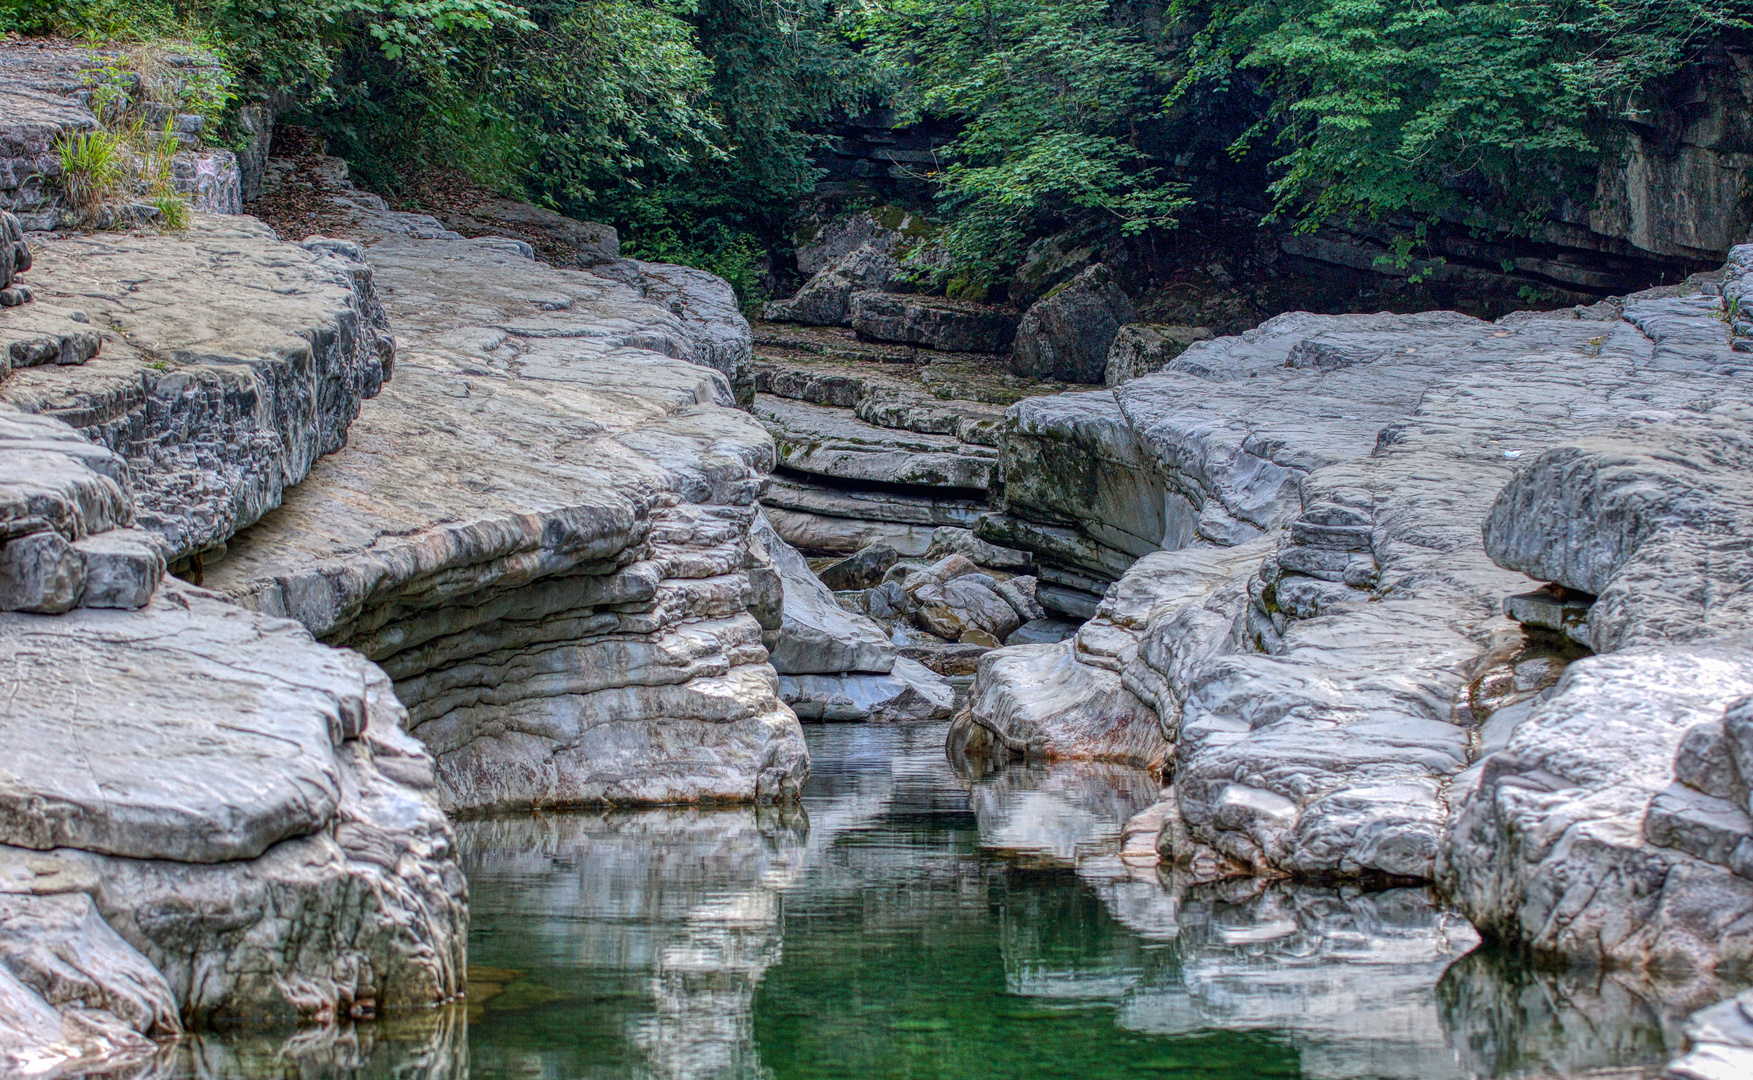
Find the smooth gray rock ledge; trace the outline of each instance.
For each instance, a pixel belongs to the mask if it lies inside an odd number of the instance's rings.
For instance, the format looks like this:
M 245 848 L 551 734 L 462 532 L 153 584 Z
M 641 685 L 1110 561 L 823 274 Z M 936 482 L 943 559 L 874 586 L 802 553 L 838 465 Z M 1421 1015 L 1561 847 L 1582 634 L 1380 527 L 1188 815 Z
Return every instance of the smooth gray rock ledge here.
M 1520 563 L 1498 567 L 1481 535 L 1500 489 L 1540 470 L 1541 454 L 1591 439 L 1617 440 L 1611 465 L 1547 469 L 1577 481 L 1545 498 L 1511 500 L 1531 536 L 1618 545 L 1618 578 L 1640 603 L 1610 604 L 1612 582 L 1588 619 L 1615 618 L 1611 644 L 1643 642 L 1684 622 L 1697 637 L 1735 632 L 1749 607 L 1745 557 L 1748 361 L 1730 347 L 1716 298 L 1660 290 L 1591 309 L 1511 316 L 1492 324 L 1458 315 L 1282 316 L 1243 336 L 1196 343 L 1157 372 L 1108 391 L 1031 399 L 1012 408 L 1002 462 L 1013 525 L 1003 542 L 1034 549 L 1046 585 L 1052 565 L 1024 525 L 1066 521 L 1128 563 L 1075 642 L 1000 650 L 985 657 L 958 730 L 969 741 L 1042 756 L 1119 758 L 1172 769 L 1175 811 L 1163 850 L 1198 873 L 1432 879 L 1451 834 L 1452 783 L 1502 740 L 1563 669 L 1563 643 L 1535 641 L 1502 615 L 1505 598 L 1533 588 Z M 1644 753 L 1663 782 L 1644 789 L 1636 814 L 1670 781 L 1678 737 L 1654 730 L 1602 739 L 1602 754 Z M 1462 877 L 1556 881 L 1484 839 Z M 1588 794 L 1546 776 L 1564 771 L 1537 763 L 1527 768 L 1555 789 L 1534 815 L 1560 824 Z M 1510 890 L 1467 910 L 1494 931 L 1540 906 Z M 1559 937 L 1552 951 L 1597 960 L 1610 936 Z M 1206 572 L 1201 562 L 1227 550 L 1239 559 L 1226 573 Z M 1698 952 L 1701 966 L 1739 955 L 1730 934 L 1721 952 Z M 1602 582 L 1563 579 L 1563 586 L 1599 592 Z M 1624 491 L 1590 478 L 1624 476 Z
M 450 828 L 437 803 L 432 758 L 401 729 L 406 715 L 380 670 L 354 654 L 320 646 L 295 622 L 259 616 L 173 580 L 140 611 L 84 609 L 57 616 L 0 613 L 0 665 L 8 688 L 0 735 L 9 751 L 0 768 L 0 1073 L 77 1071 L 151 1052 L 149 1039 L 178 1033 L 185 1024 L 306 1020 L 448 1000 L 463 988 L 466 884 L 455 862 Z
M 760 564 L 748 536 L 773 443 L 760 425 L 734 407 L 726 377 L 699 362 L 686 321 L 621 282 L 535 263 L 522 241 L 460 238 L 421 216 L 387 212 L 372 197 L 345 195 L 335 209 L 350 214 L 399 342 L 396 377 L 352 427 L 346 447 L 322 460 L 276 512 L 232 539 L 224 560 L 206 565 L 206 584 L 252 608 L 297 619 L 324 642 L 356 649 L 385 668 L 409 712 L 409 728 L 437 757 L 441 802 L 451 812 L 541 806 L 793 799 L 808 766 L 797 718 L 780 700 L 757 618 Z

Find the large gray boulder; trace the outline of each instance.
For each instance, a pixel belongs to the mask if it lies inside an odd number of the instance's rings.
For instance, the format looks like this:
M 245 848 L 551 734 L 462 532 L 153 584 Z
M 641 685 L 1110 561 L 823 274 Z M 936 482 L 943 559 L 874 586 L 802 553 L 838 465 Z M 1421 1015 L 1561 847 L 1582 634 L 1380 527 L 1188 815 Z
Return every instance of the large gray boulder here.
M 851 298 L 854 293 L 883 290 L 895 276 L 899 265 L 887 245 L 866 242 L 826 265 L 790 297 L 767 303 L 762 311 L 767 320 L 822 326 L 852 326 Z
M 840 604 L 831 590 L 812 573 L 804 557 L 781 538 L 762 514 L 755 523 L 754 537 L 781 580 L 784 608 L 779 626 L 766 634 L 772 666 L 780 673 L 779 696 L 805 721 L 890 721 L 947 719 L 953 709 L 954 691 L 945 679 L 916 662 L 900 658 L 887 633 L 873 620 Z
M 108 1030 L 160 1037 L 215 1020 L 322 1020 L 352 1010 L 443 1002 L 462 990 L 466 886 L 453 860 L 450 829 L 435 799 L 432 760 L 401 728 L 407 716 L 380 670 L 355 654 L 321 647 L 298 625 L 249 613 L 203 591 L 172 583 L 141 611 L 82 610 L 59 616 L 0 615 L 0 654 L 32 693 L 15 696 L 0 722 L 15 753 L 6 766 L 0 821 L 0 896 L 9 914 L 0 930 L 0 967 L 54 1007 L 82 1000 Z M 0 1054 L 71 1055 L 78 1047 L 28 1045 L 0 1046 Z M 52 960 L 54 951 L 83 957 L 77 976 Z M 132 1048 L 121 1038 L 105 1053 Z
M 1104 383 L 1109 351 L 1121 326 L 1132 321 L 1136 313 L 1133 304 L 1104 265 L 1091 266 L 1029 307 L 1018 325 L 1010 367 L 1018 376 L 1078 383 Z

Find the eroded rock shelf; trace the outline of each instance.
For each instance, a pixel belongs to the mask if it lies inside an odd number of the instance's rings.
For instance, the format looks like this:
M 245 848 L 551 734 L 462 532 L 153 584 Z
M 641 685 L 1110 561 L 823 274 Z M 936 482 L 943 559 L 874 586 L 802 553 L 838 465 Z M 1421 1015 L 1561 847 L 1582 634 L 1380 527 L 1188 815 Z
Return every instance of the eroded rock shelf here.
M 1430 991 L 1445 964 L 1459 993 L 1509 993 L 1458 958 L 1481 936 L 1552 966 L 1688 979 L 1663 1015 L 1704 1007 L 1676 1076 L 1728 1076 L 1753 1053 L 1753 1005 L 1730 996 L 1753 967 L 1753 330 L 1753 245 L 1734 249 L 1724 272 L 1590 306 L 1485 321 L 1456 313 L 1279 316 L 1240 336 L 1136 324 L 1125 293 L 1096 265 L 1020 312 L 900 291 L 896 239 L 850 232 L 802 291 L 750 328 L 726 283 L 697 270 L 620 258 L 615 234 L 512 203 L 468 218 L 473 239 L 354 188 L 333 158 L 321 162 L 324 235 L 286 243 L 252 218 L 198 213 L 187 230 L 47 234 L 2 228 L 9 300 L 0 321 L 0 729 L 11 752 L 0 766 L 0 1069 L 54 1076 L 150 1066 L 168 1038 L 221 1024 L 324 1023 L 455 1001 L 467 988 L 468 887 L 462 869 L 544 841 L 534 810 L 674 806 L 677 851 L 720 842 L 698 807 L 754 803 L 770 816 L 728 832 L 748 957 L 698 1001 L 677 966 L 653 1008 L 693 1031 L 730 1017 L 713 1049 L 731 1069 L 753 1068 L 753 989 L 777 960 L 777 898 L 887 803 L 855 793 L 797 811 L 810 768 L 802 721 L 941 722 L 984 848 L 1071 869 L 1130 930 L 1205 964 L 1202 912 L 1228 887 L 1265 923 L 1280 909 L 1328 967 L 1346 919 L 1405 947 L 1395 975 Z M 90 119 L 74 76 L 89 55 L 53 49 L 19 70 L 19 161 L 3 203 L 53 225 L 45 141 Z M 1308 1021 L 1295 1036 L 1309 1053 L 1386 1068 L 1352 1024 Z M 745 942 L 694 909 L 662 933 L 701 951 Z M 1136 1018 L 1230 1017 L 1226 1003 L 1178 989 Z M 598 854 L 613 848 L 613 815 L 558 831 Z M 452 817 L 478 818 L 460 857 Z M 269 162 L 262 190 L 300 181 Z

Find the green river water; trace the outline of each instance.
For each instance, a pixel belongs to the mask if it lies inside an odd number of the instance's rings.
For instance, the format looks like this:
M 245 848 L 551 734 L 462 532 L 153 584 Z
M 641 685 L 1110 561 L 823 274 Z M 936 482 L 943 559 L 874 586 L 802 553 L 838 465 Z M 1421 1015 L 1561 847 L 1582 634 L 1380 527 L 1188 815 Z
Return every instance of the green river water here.
M 1121 824 L 1158 798 L 1155 783 L 1135 770 L 1087 763 L 1005 768 L 984 777 L 959 776 L 942 754 L 942 725 L 809 728 L 812 773 L 801 808 L 549 814 L 460 822 L 457 835 L 471 886 L 470 1003 L 457 1009 L 296 1040 L 196 1040 L 197 1076 L 389 1076 L 404 1080 L 566 1080 L 648 1078 L 818 1080 L 1070 1078 L 1425 1080 L 1477 1077 L 1650 1077 L 1680 1044 L 1674 1014 L 1646 984 L 1611 977 L 1544 975 L 1476 952 L 1474 931 L 1421 888 L 1372 892 L 1246 883 L 1180 889 L 1149 867 L 1129 868 L 1116 857 Z

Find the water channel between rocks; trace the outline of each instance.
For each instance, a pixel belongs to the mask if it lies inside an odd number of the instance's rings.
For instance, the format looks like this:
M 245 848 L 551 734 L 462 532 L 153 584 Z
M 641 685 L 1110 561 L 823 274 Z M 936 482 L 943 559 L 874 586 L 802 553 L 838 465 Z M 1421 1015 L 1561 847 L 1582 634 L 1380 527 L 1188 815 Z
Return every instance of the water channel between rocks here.
M 1148 774 L 1103 764 L 1014 765 L 980 778 L 961 776 L 944 757 L 942 724 L 816 726 L 808 736 L 814 766 L 801 809 L 684 809 L 541 815 L 465 821 L 456 826 L 473 905 L 468 1006 L 293 1040 L 199 1037 L 182 1047 L 180 1074 L 202 1076 L 362 1075 L 407 1078 L 927 1078 L 982 1077 L 1418 1078 L 1653 1075 L 1681 1043 L 1647 988 L 1628 978 L 1544 974 L 1476 952 L 1474 930 L 1420 887 L 1379 891 L 1242 883 L 1179 889 L 1152 868 L 1126 868 L 1116 855 L 1123 822 L 1159 796 Z

